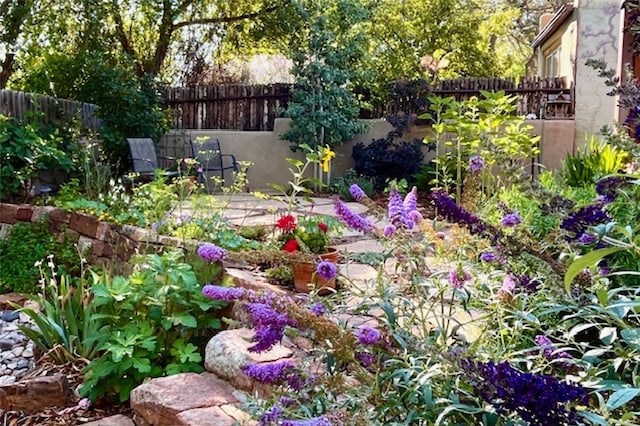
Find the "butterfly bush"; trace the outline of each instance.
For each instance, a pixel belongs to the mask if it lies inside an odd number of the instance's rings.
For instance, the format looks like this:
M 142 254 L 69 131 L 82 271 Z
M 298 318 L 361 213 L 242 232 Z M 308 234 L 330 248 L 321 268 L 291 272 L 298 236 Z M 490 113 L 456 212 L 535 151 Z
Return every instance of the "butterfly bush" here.
M 202 245 L 198 248 L 197 253 L 199 257 L 206 261 L 212 262 L 216 262 L 221 261 L 227 256 L 227 251 L 213 244 L 207 243 Z
M 567 409 L 569 403 L 585 404 L 587 400 L 587 391 L 580 385 L 561 382 L 551 375 L 544 375 L 522 372 L 514 368 L 507 362 L 496 363 L 491 361 L 485 363 L 468 359 L 461 362 L 462 371 L 474 391 L 495 408 L 498 414 L 515 413 L 531 426 L 568 425 L 576 424 L 577 418 L 574 407 Z

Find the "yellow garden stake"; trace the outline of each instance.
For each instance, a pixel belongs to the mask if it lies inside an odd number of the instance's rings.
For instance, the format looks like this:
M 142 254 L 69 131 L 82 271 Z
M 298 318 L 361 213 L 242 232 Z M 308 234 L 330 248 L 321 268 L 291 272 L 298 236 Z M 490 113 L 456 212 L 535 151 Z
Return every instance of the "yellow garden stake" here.
M 325 145 L 324 147 L 320 147 L 319 151 L 320 151 L 321 160 L 322 166 L 322 172 L 327 173 L 327 180 L 326 184 L 330 186 L 331 176 L 331 161 L 337 154 L 333 151 L 329 145 Z

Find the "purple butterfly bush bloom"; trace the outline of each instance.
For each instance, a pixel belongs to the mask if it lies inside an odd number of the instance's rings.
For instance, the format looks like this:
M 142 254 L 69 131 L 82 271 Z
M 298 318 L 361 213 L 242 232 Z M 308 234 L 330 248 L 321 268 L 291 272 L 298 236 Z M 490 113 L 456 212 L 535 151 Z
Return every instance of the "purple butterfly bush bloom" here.
M 597 193 L 600 197 L 599 198 L 606 203 L 610 203 L 614 201 L 617 197 L 619 189 L 625 184 L 625 180 L 623 178 L 615 176 L 610 176 L 604 178 L 599 181 L 595 188 Z
M 448 273 L 448 279 L 450 283 L 453 287 L 458 289 L 462 289 L 467 281 L 471 280 L 472 277 L 470 273 L 459 266 Z
M 494 253 L 490 251 L 486 251 L 486 252 L 481 253 L 480 258 L 481 261 L 486 262 L 491 262 L 498 261 L 498 256 Z
M 595 203 L 583 207 L 574 212 L 560 223 L 560 227 L 568 233 L 567 240 L 572 241 L 578 238 L 587 231 L 590 226 L 611 222 L 611 218 L 603 209 L 605 204 L 601 203 Z
M 268 351 L 274 346 L 280 342 L 284 336 L 284 328 L 265 327 L 261 327 L 256 329 L 254 336 L 252 340 L 255 344 L 248 348 L 249 351 L 259 353 Z
M 377 344 L 380 340 L 382 336 L 381 332 L 375 328 L 365 325 L 360 327 L 357 331 L 357 337 L 359 342 L 364 345 L 369 345 L 371 346 Z
M 243 367 L 242 370 L 246 375 L 264 384 L 271 384 L 280 383 L 286 381 L 295 368 L 294 364 L 289 361 L 280 361 L 280 362 L 257 364 L 249 364 Z
M 482 170 L 484 166 L 484 160 L 482 157 L 478 156 L 473 156 L 470 158 L 469 165 L 469 169 L 472 173 L 476 173 Z
M 518 213 L 514 212 L 515 213 L 510 213 L 505 215 L 501 220 L 501 225 L 504 227 L 512 227 L 522 223 L 522 220 Z
M 217 261 L 221 261 L 225 258 L 227 254 L 226 250 L 223 249 L 213 244 L 205 243 L 198 248 L 197 253 L 199 257 L 206 261 L 213 262 Z
M 363 200 L 363 199 L 367 197 L 366 193 L 356 184 L 352 184 L 349 188 L 349 191 L 351 195 L 355 200 L 359 202 Z
M 354 354 L 355 359 L 363 366 L 366 368 L 368 368 L 372 367 L 376 360 L 376 356 L 373 354 L 367 352 L 357 351 Z
M 245 308 L 251 316 L 253 325 L 257 327 L 271 327 L 280 328 L 289 325 L 293 325 L 293 321 L 285 314 L 277 311 L 267 304 L 261 303 L 247 303 Z
M 383 232 L 384 237 L 390 237 L 395 233 L 397 229 L 396 226 L 391 223 L 390 223 L 386 225 Z
M 324 305 L 320 303 L 314 303 L 310 308 L 310 310 L 314 315 L 319 316 L 324 315 L 327 311 Z
M 204 296 L 214 300 L 227 301 L 233 301 L 241 298 L 245 296 L 246 292 L 245 288 L 227 287 L 220 286 L 214 285 L 204 285 L 202 292 Z
M 461 364 L 462 370 L 467 377 L 475 392 L 495 408 L 498 414 L 513 412 L 517 413 L 525 422 L 532 426 L 539 426 L 576 424 L 576 413 L 574 408 L 567 409 L 567 403 L 574 402 L 585 404 L 588 396 L 587 392 L 581 385 L 561 382 L 552 376 L 521 372 L 515 369 L 507 362 L 495 363 L 490 361 L 486 363 L 469 360 L 462 360 Z
M 302 420 L 283 420 L 280 426 L 332 426 L 331 421 L 325 416 L 318 417 Z
M 393 223 L 402 222 L 404 215 L 404 206 L 402 198 L 399 193 L 397 189 L 393 188 L 390 192 L 388 200 L 388 217 L 390 222 Z
M 482 220 L 456 204 L 455 200 L 442 190 L 438 189 L 430 194 L 439 215 L 450 222 L 458 224 L 467 228 L 469 232 L 475 235 L 484 235 L 496 240 L 502 235 L 498 229 L 493 227 Z
M 576 240 L 579 244 L 586 245 L 591 245 L 598 241 L 597 237 L 587 232 L 585 232 Z
M 412 191 L 408 192 L 405 197 L 403 203 L 404 209 L 407 214 L 413 211 L 417 211 L 417 197 L 416 193 L 413 189 Z
M 422 215 L 419 211 L 415 210 L 412 210 L 407 213 L 407 219 L 412 222 L 415 223 L 417 223 L 423 220 L 423 216 Z
M 270 426 L 277 423 L 281 418 L 283 414 L 282 408 L 278 405 L 274 405 L 264 412 L 260 418 L 259 423 L 260 426 Z
M 338 272 L 337 267 L 334 263 L 325 260 L 318 263 L 316 270 L 318 276 L 327 281 L 332 279 L 336 277 Z
M 537 335 L 534 339 L 537 346 L 541 348 L 544 357 L 551 361 L 557 359 L 572 359 L 573 357 L 568 353 L 564 351 L 558 352 L 556 346 L 547 336 L 541 335 Z
M 354 230 L 365 233 L 374 229 L 374 224 L 369 219 L 362 217 L 354 212 L 338 197 L 334 197 L 334 211 L 339 220 Z

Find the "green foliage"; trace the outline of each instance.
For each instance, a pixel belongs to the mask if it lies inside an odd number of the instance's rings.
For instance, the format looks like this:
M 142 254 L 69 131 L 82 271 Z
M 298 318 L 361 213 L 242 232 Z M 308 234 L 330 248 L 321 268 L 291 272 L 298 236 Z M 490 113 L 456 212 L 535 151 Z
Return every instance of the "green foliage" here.
M 58 242 L 55 236 L 49 232 L 46 223 L 16 223 L 11 229 L 6 237 L 0 240 L 0 293 L 17 292 L 35 294 L 38 289 L 37 285 L 40 275 L 39 269 L 34 265 L 49 255 L 53 254 L 59 267 L 60 273 L 77 276 L 81 272 L 78 264 L 79 256 L 78 250 L 73 242 L 65 238 L 62 242 Z
M 337 177 L 332 180 L 331 188 L 331 192 L 339 194 L 343 200 L 353 200 L 349 189 L 351 185 L 356 184 L 364 191 L 367 196 L 371 197 L 374 193 L 374 183 L 371 177 L 360 175 L 353 169 L 348 169 L 343 176 Z
M 360 26 L 367 17 L 366 11 L 357 0 L 340 0 L 333 4 L 329 1 L 319 0 L 314 2 L 301 1 L 294 3 L 297 9 L 300 26 L 289 47 L 294 64 L 293 73 L 296 79 L 292 94 L 292 99 L 284 115 L 292 119 L 290 130 L 283 134 L 284 139 L 291 142 L 292 150 L 297 151 L 303 143 L 309 145 L 314 151 L 323 146 L 335 147 L 350 139 L 363 130 L 363 126 L 358 122 L 359 106 L 350 90 L 351 84 L 350 64 L 362 55 L 363 37 Z
M 57 130 L 44 128 L 40 125 L 22 123 L 13 118 L 0 115 L 0 200 L 21 197 L 25 198 L 31 188 L 33 178 L 37 177 L 39 172 L 44 170 L 70 172 L 76 168 L 73 159 L 74 148 L 65 141 Z
M 125 58 L 94 51 L 70 55 L 66 53 L 46 54 L 39 63 L 29 69 L 29 73 L 25 75 L 19 85 L 22 90 L 93 103 L 100 107 L 95 114 L 103 120 L 103 126 L 100 131 L 103 149 L 110 163 L 121 172 L 129 169 L 129 153 L 126 137 L 150 137 L 157 141 L 168 128 L 168 120 L 160 105 L 161 100 L 155 82 L 150 78 L 137 79 L 132 66 Z
M 619 172 L 625 164 L 628 157 L 627 153 L 607 143 L 592 136 L 587 145 L 574 155 L 569 154 L 563 163 L 562 169 L 562 173 L 568 185 L 573 186 L 581 186 L 592 184 L 596 181 L 605 176 Z
M 472 98 L 468 101 L 458 102 L 453 98 L 430 97 L 432 111 L 420 117 L 433 120 L 434 136 L 427 139 L 436 145 L 437 183 L 447 190 L 449 185 L 455 186 L 456 200 L 460 201 L 464 176 L 471 156 L 478 155 L 484 160 L 485 165 L 481 173 L 481 189 L 489 195 L 498 188 L 523 182 L 523 168 L 527 161 L 535 156 L 539 150 L 537 145 L 540 138 L 531 134 L 531 126 L 524 126 L 524 117 L 514 115 L 516 108 L 516 97 L 505 95 L 504 91 L 494 92 L 481 91 L 482 98 Z M 454 182 L 447 182 L 453 171 Z M 455 166 L 454 171 L 447 168 L 452 162 Z M 493 167 L 498 168 L 496 174 Z
M 66 275 L 62 275 L 57 279 L 52 260 L 54 256 L 49 256 L 48 268 L 51 270 L 46 274 L 41 266 L 42 262 L 38 262 L 41 274 L 41 292 L 32 299 L 37 302 L 39 309 L 21 308 L 20 311 L 25 313 L 35 324 L 36 328 L 20 325 L 20 330 L 35 343 L 42 353 L 46 353 L 52 360 L 59 364 L 77 361 L 81 359 L 90 360 L 96 357 L 98 353 L 98 349 L 107 339 L 104 322 L 96 313 L 94 303 L 84 278 L 74 279 Z
M 94 360 L 87 366 L 84 383 L 80 391 L 82 395 L 94 400 L 100 397 L 116 398 L 122 401 L 127 400 L 132 389 L 143 382 L 145 378 L 191 371 L 202 372 L 200 348 L 214 330 L 220 327 L 220 320 L 212 315 L 211 310 L 222 305 L 203 296 L 196 275 L 191 266 L 182 262 L 182 253 L 170 252 L 162 255 L 146 255 L 134 261 L 134 272 L 127 278 L 120 276 L 110 277 L 105 271 L 101 274 L 94 273 L 92 291 L 97 312 L 107 323 L 108 340 L 101 346 L 102 356 Z

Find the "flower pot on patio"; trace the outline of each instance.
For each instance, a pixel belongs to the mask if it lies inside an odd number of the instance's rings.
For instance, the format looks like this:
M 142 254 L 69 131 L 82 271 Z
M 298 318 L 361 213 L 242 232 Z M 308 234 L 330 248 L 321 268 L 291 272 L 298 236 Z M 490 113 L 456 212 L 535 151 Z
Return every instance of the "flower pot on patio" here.
M 336 278 L 326 280 L 316 274 L 316 263 L 306 262 L 300 262 L 292 265 L 294 284 L 296 291 L 302 293 L 308 293 L 314 288 L 318 289 L 319 294 L 327 294 L 331 292 L 331 289 L 336 289 Z M 318 255 L 321 260 L 325 260 L 337 264 L 338 256 L 338 250 L 334 248 L 330 247 L 328 252 Z

